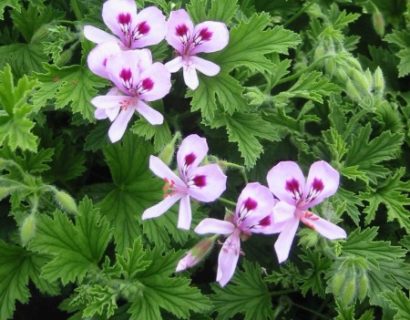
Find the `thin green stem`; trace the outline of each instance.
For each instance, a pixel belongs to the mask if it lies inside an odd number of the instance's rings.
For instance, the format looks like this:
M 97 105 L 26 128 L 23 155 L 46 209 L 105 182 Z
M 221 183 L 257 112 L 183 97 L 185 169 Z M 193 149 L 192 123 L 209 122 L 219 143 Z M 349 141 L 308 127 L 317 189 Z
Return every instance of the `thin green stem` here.
M 77 20 L 82 20 L 83 16 L 79 5 L 77 1 L 78 0 L 70 0 L 70 5 L 74 13 Z
M 298 308 L 306 311 L 310 313 L 315 315 L 317 317 L 321 319 L 329 319 L 326 316 L 314 310 L 294 302 L 295 301 L 289 300 L 290 303 L 294 306 Z
M 248 178 L 247 176 L 245 167 L 225 160 L 224 160 L 220 162 L 222 163 L 221 164 L 227 167 L 227 168 L 231 168 L 239 170 L 243 177 L 246 183 L 248 183 Z
M 269 293 L 271 297 L 272 296 L 278 296 L 285 295 L 296 292 L 296 290 L 292 289 L 285 289 L 287 290 L 282 290 L 274 291 Z
M 285 21 L 284 25 L 285 27 L 287 26 L 301 16 L 313 3 L 313 1 L 304 6 L 298 11 L 290 18 L 286 21 Z
M 236 203 L 232 201 L 222 197 L 221 197 L 217 200 L 221 201 L 221 202 L 235 207 L 236 205 Z

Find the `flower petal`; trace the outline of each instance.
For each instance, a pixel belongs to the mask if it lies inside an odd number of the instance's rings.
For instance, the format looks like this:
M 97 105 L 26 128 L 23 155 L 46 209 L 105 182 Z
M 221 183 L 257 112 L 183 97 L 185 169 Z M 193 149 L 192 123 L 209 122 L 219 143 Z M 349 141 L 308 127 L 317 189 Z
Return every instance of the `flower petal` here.
M 200 43 L 192 51 L 192 55 L 202 52 L 208 53 L 211 52 L 219 51 L 226 47 L 229 41 L 229 32 L 225 24 L 221 22 L 209 21 L 205 21 L 195 26 L 194 33 L 197 38 L 202 39 Z M 201 38 L 202 34 L 206 35 Z
M 192 219 L 192 214 L 190 201 L 190 197 L 187 195 L 183 197 L 182 196 L 180 204 L 178 219 L 178 223 L 177 227 L 181 229 L 188 230 L 190 229 L 190 227 Z
M 165 36 L 166 32 L 166 20 L 164 14 L 157 8 L 153 6 L 144 9 L 140 11 L 137 15 L 136 19 L 134 32 L 138 32 L 140 28 L 142 32 L 139 33 L 139 38 L 133 41 L 132 48 L 140 48 L 157 44 L 163 40 Z M 138 27 L 143 26 L 144 31 L 143 29 Z
M 140 76 L 140 80 L 143 86 L 146 81 L 150 82 L 149 83 L 149 87 L 147 87 L 146 91 L 140 94 L 141 99 L 148 101 L 152 101 L 160 99 L 167 95 L 170 91 L 171 87 L 171 77 L 170 73 L 166 67 L 162 64 L 157 62 L 153 64 L 142 72 Z
M 306 208 L 311 207 L 321 202 L 326 198 L 331 196 L 338 190 L 340 176 L 338 172 L 325 161 L 317 161 L 311 165 L 308 176 L 306 186 L 304 191 L 304 195 L 308 203 Z
M 240 242 L 239 231 L 235 232 L 226 239 L 222 247 L 218 257 L 218 264 L 217 277 L 216 279 L 219 283 L 221 287 L 224 287 L 230 280 L 234 274 L 239 257 L 240 249 Z
M 158 125 L 162 124 L 164 119 L 162 114 L 153 108 L 141 101 L 138 101 L 136 109 L 137 112 L 141 114 L 150 124 L 154 125 Z
M 271 191 L 279 200 L 284 201 L 290 204 L 294 205 L 298 199 L 302 196 L 304 188 L 305 183 L 305 179 L 303 173 L 297 163 L 292 161 L 281 161 L 268 172 L 267 179 L 268 184 Z
M 190 39 L 193 33 L 194 29 L 193 23 L 187 12 L 183 9 L 178 9 L 180 10 L 171 11 L 170 16 L 167 23 L 167 33 L 165 38 L 169 45 L 170 45 L 177 51 L 182 54 L 184 49 L 183 43 L 183 39 Z
M 106 68 L 107 63 L 110 58 L 115 55 L 122 51 L 121 50 L 117 43 L 118 42 L 110 41 L 109 42 L 105 42 L 96 46 L 95 48 L 91 50 L 87 58 L 87 63 L 90 70 L 95 74 L 99 76 L 104 78 L 109 79 L 109 75 Z
M 112 35 L 98 28 L 89 25 L 85 25 L 83 31 L 85 38 L 91 41 L 98 44 L 112 41 L 117 42 L 120 40 L 119 39 Z
M 228 235 L 232 233 L 236 227 L 230 222 L 216 219 L 212 218 L 205 218 L 198 224 L 194 230 L 197 234 L 219 234 Z
M 323 236 L 331 240 L 338 239 L 343 239 L 347 237 L 345 230 L 338 226 L 310 212 L 306 212 L 304 216 L 300 220 L 306 225 L 319 233 Z
M 108 118 L 108 116 L 106 112 L 106 110 L 102 109 L 95 109 L 94 113 L 94 117 L 98 120 L 102 120 Z
M 124 38 L 124 28 L 127 24 L 125 23 L 128 22 L 128 30 L 132 31 L 135 25 L 137 8 L 135 0 L 109 0 L 104 3 L 102 11 L 102 15 L 104 22 L 109 28 L 112 32 L 118 36 L 123 40 Z
M 126 104 L 130 99 L 130 97 L 122 95 L 114 96 L 116 95 L 112 95 L 106 94 L 108 95 L 103 95 L 94 97 L 91 101 L 91 105 L 92 103 L 96 108 L 101 109 L 105 109 L 103 110 L 115 108 L 120 109 L 121 105 Z
M 134 115 L 135 108 L 130 107 L 124 110 L 121 110 L 116 118 L 113 122 L 109 129 L 108 133 L 110 140 L 114 143 L 120 140 L 124 134 L 130 120 L 131 120 L 133 113 Z
M 210 202 L 214 201 L 226 190 L 226 186 L 227 176 L 223 172 L 220 167 L 216 164 L 209 164 L 201 167 L 193 168 L 192 169 L 189 174 L 189 178 L 191 183 L 189 186 L 189 194 L 195 199 L 199 201 L 206 202 Z
M 280 263 L 281 263 L 287 259 L 289 255 L 290 249 L 294 238 L 299 224 L 299 220 L 295 218 L 290 221 L 285 225 L 274 245 L 275 250 L 278 257 L 279 264 Z
M 180 70 L 183 65 L 183 62 L 182 57 L 179 56 L 166 63 L 165 66 L 170 73 L 174 73 Z
M 183 67 L 183 76 L 185 84 L 192 90 L 195 90 L 199 85 L 199 81 L 197 73 L 195 68 L 193 64 L 188 65 L 184 64 Z
M 293 205 L 288 204 L 288 203 L 283 201 L 279 201 L 273 208 L 274 220 L 276 223 L 280 223 L 288 221 L 296 216 L 295 215 L 296 207 Z
M 195 69 L 208 76 L 213 76 L 217 75 L 220 71 L 221 68 L 216 64 L 210 61 L 194 56 L 190 58 L 191 63 L 195 65 Z
M 191 169 L 196 167 L 200 164 L 207 154 L 208 150 L 207 140 L 195 134 L 191 134 L 183 139 L 179 148 L 177 152 L 177 160 L 179 171 L 181 176 L 189 176 L 189 172 Z
M 174 205 L 177 201 L 181 199 L 181 196 L 176 194 L 177 195 L 172 195 L 165 197 L 162 201 L 155 205 L 145 210 L 143 214 L 142 215 L 142 220 L 148 219 L 155 218 L 162 215 L 163 214 Z
M 193 256 L 190 250 L 182 259 L 180 259 L 178 263 L 175 271 L 178 272 L 180 272 L 192 267 L 196 265 L 199 261 L 199 259 L 198 258 Z
M 162 179 L 167 179 L 173 181 L 179 185 L 183 185 L 183 183 L 179 177 L 159 158 L 151 155 L 149 159 L 149 167 L 150 169 L 154 174 Z

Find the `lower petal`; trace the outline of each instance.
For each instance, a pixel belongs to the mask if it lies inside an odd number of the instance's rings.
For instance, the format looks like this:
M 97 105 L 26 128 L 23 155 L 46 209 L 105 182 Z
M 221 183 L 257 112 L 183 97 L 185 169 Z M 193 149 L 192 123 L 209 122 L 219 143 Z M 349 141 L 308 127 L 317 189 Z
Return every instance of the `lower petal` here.
M 306 216 L 301 219 L 304 224 L 311 228 L 315 230 L 323 236 L 331 240 L 338 239 L 343 239 L 347 237 L 345 230 L 338 226 L 312 213 L 308 212 Z
M 154 125 L 158 125 L 162 124 L 164 119 L 162 114 L 153 108 L 141 101 L 139 101 L 136 108 L 136 111 L 142 115 L 150 124 Z
M 145 210 L 143 214 L 142 215 L 142 220 L 148 219 L 155 218 L 162 215 L 163 214 L 177 202 L 181 197 L 182 196 L 176 195 L 172 195 L 163 199 L 162 201 L 155 205 Z
M 95 43 L 99 44 L 104 42 L 113 41 L 118 41 L 118 38 L 102 30 L 92 26 L 88 25 L 86 25 L 83 30 L 85 38 Z
M 185 196 L 181 198 L 181 200 L 179 210 L 178 223 L 177 227 L 181 229 L 189 230 L 191 224 L 192 216 L 190 200 L 190 196 Z
M 205 218 L 198 224 L 194 231 L 198 234 L 220 234 L 227 235 L 231 234 L 234 230 L 234 225 L 230 222 L 216 219 L 212 218 Z
M 278 257 L 279 264 L 280 263 L 281 263 L 287 259 L 289 255 L 290 249 L 294 238 L 299 224 L 299 220 L 295 219 L 294 219 L 290 221 L 283 227 L 283 229 L 279 235 L 274 245 L 275 250 Z
M 179 56 L 166 63 L 165 66 L 170 73 L 174 73 L 180 70 L 183 64 L 182 62 L 182 58 Z
M 120 140 L 124 134 L 128 124 L 131 119 L 134 112 L 134 108 L 129 108 L 125 110 L 122 110 L 112 124 L 108 132 L 109 137 L 112 143 L 113 142 L 114 143 Z
M 220 67 L 216 64 L 210 61 L 197 57 L 193 56 L 195 57 L 191 57 L 191 61 L 195 66 L 196 69 L 202 73 L 208 76 L 213 76 L 217 75 L 220 71 Z
M 100 120 L 106 119 L 108 116 L 106 112 L 106 110 L 102 109 L 95 109 L 94 114 L 95 119 Z
M 194 90 L 199 86 L 199 82 L 197 73 L 194 67 L 192 66 L 183 66 L 183 76 L 185 84 L 192 90 Z
M 230 280 L 234 274 L 239 257 L 240 249 L 240 240 L 238 232 L 235 232 L 227 238 L 224 243 L 219 254 L 218 260 L 218 264 L 217 277 L 216 279 L 219 283 L 221 287 L 224 287 Z

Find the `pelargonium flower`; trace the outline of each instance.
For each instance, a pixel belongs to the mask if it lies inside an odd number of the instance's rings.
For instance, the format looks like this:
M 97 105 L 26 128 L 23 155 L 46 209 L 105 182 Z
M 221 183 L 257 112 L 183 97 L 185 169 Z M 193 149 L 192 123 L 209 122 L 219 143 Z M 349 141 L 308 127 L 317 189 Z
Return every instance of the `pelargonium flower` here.
M 109 0 L 104 3 L 102 13 L 103 20 L 114 35 L 108 33 L 95 27 L 87 25 L 84 28 L 84 34 L 87 39 L 98 44 L 110 41 L 115 41 L 119 43 L 123 49 L 132 49 L 141 48 L 156 44 L 163 40 L 166 32 L 166 22 L 165 17 L 159 9 L 155 7 L 149 7 L 142 10 L 137 14 L 137 8 L 134 0 Z
M 254 233 L 271 234 L 280 231 L 274 220 L 272 209 L 275 204 L 275 200 L 268 188 L 258 183 L 248 183 L 239 196 L 234 214 L 229 221 L 224 221 L 211 218 L 206 218 L 200 222 L 194 231 L 199 234 L 221 234 L 227 236 L 225 241 L 219 254 L 218 261 L 217 280 L 221 286 L 225 286 L 229 281 L 233 275 L 239 258 L 241 237 L 247 237 Z
M 275 220 L 282 225 L 282 229 L 274 247 L 280 263 L 284 261 L 288 258 L 289 252 L 300 221 L 309 227 L 318 232 L 323 236 L 331 240 L 336 239 L 346 238 L 346 233 L 343 229 L 332 223 L 319 217 L 308 209 L 320 203 L 324 200 L 332 195 L 337 191 L 339 183 L 339 173 L 325 161 L 318 161 L 312 164 L 306 182 L 303 173 L 297 163 L 290 161 L 281 161 L 268 172 L 267 179 L 269 187 L 274 196 L 280 200 L 273 209 Z
M 189 229 L 191 224 L 191 210 L 190 199 L 191 197 L 201 202 L 211 202 L 215 200 L 225 191 L 227 178 L 220 168 L 217 164 L 199 165 L 208 153 L 208 146 L 205 138 L 202 138 L 195 134 L 186 137 L 182 142 L 177 152 L 178 176 L 157 157 L 151 156 L 149 162 L 149 166 L 152 172 L 165 181 L 164 192 L 164 199 L 156 205 L 145 210 L 141 219 L 146 219 L 158 217 L 164 213 L 173 205 L 180 200 L 178 223 L 178 228 L 185 229 Z
M 214 76 L 219 73 L 220 68 L 217 64 L 201 58 L 196 55 L 199 53 L 208 53 L 222 50 L 228 44 L 229 38 L 229 32 L 225 24 L 221 22 L 210 21 L 206 21 L 194 26 L 192 21 L 188 14 L 183 8 L 179 10 L 172 11 L 168 20 L 168 30 L 165 39 L 178 53 L 177 57 L 165 64 L 168 69 L 171 73 L 176 72 L 182 67 L 184 80 L 187 86 L 193 90 L 197 88 L 199 84 L 198 78 L 196 70 L 208 76 Z
M 152 57 L 150 51 L 146 49 L 138 50 L 122 51 L 110 57 L 105 63 L 105 69 L 103 72 L 115 85 L 118 90 L 110 91 L 108 95 L 97 96 L 90 101 L 96 108 L 105 110 L 112 115 L 110 118 L 113 122 L 109 130 L 109 137 L 113 143 L 121 139 L 132 116 L 136 111 L 150 123 L 154 125 L 163 124 L 163 115 L 144 102 L 157 100 L 162 98 L 169 93 L 171 87 L 170 74 L 162 63 L 152 63 Z M 114 120 L 111 119 L 116 115 Z M 94 64 L 98 65 L 98 61 Z

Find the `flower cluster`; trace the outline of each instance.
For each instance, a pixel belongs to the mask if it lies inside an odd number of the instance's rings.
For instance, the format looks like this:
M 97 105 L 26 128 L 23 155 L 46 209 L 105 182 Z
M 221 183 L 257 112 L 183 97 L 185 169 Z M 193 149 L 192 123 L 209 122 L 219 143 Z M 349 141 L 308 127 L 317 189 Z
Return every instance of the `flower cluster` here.
M 205 21 L 195 26 L 186 11 L 182 9 L 171 12 L 168 20 L 157 7 L 148 7 L 137 13 L 135 0 L 108 0 L 103 4 L 102 17 L 111 34 L 91 26 L 84 26 L 84 36 L 98 45 L 88 54 L 88 66 L 93 73 L 111 81 L 114 86 L 104 95 L 94 97 L 91 102 L 96 107 L 95 114 L 96 119 L 109 119 L 112 123 L 108 133 L 112 143 L 121 139 L 134 113 L 138 113 L 152 125 L 163 124 L 164 116 L 148 104 L 165 96 L 171 91 L 171 73 L 176 72 L 182 68 L 184 81 L 190 89 L 195 90 L 199 84 L 197 71 L 211 77 L 221 72 L 217 64 L 199 57 L 198 54 L 219 51 L 227 46 L 229 39 L 228 29 L 223 22 Z M 241 251 L 241 243 L 253 234 L 279 234 L 274 246 L 280 264 L 287 259 L 300 221 L 328 239 L 339 239 L 347 237 L 343 229 L 308 210 L 334 194 L 339 186 L 339 173 L 325 161 L 313 162 L 306 180 L 298 165 L 291 161 L 283 161 L 272 167 L 267 176 L 268 188 L 257 182 L 248 183 L 240 194 L 234 212 L 227 214 L 224 220 L 206 218 L 196 226 L 195 232 L 199 234 L 212 234 L 209 238 L 204 239 L 188 252 L 178 263 L 176 271 L 182 271 L 199 263 L 212 248 L 220 234 L 226 237 L 221 249 L 218 260 L 217 280 L 221 286 L 226 285 L 233 276 Z M 192 222 L 191 199 L 206 203 L 217 200 L 226 189 L 227 177 L 217 164 L 200 165 L 206 158 L 208 151 L 207 140 L 193 133 L 183 140 L 177 153 L 177 173 L 173 172 L 159 157 L 150 156 L 149 167 L 154 174 L 164 180 L 164 199 L 157 204 L 145 210 L 142 216 L 143 220 L 161 216 L 179 201 L 178 228 L 188 230 Z M 164 39 L 175 49 L 176 57 L 164 64 L 153 61 L 151 51 L 145 47 L 160 43 Z
M 137 8 L 134 0 L 109 0 L 104 3 L 102 13 L 103 20 L 107 27 L 111 30 L 111 34 L 92 26 L 87 25 L 83 28 L 85 37 L 98 45 L 90 53 L 87 60 L 90 70 L 97 75 L 111 81 L 114 86 L 106 95 L 94 97 L 91 102 L 96 108 L 95 115 L 96 119 L 109 119 L 112 123 L 108 134 L 111 141 L 115 142 L 121 139 L 135 111 L 153 125 L 162 124 L 164 120 L 163 115 L 146 103 L 161 99 L 169 93 L 171 88 L 171 80 L 170 73 L 176 72 L 182 68 L 185 84 L 194 91 L 199 85 L 197 70 L 208 76 L 213 76 L 219 73 L 220 67 L 214 63 L 196 56 L 200 53 L 207 53 L 222 50 L 229 42 L 229 33 L 225 23 L 213 21 L 205 21 L 195 26 L 187 12 L 183 9 L 172 11 L 168 20 L 157 7 L 148 7 L 137 13 Z M 165 64 L 158 62 L 153 62 L 150 50 L 143 48 L 160 43 L 164 38 L 176 51 L 177 57 Z

